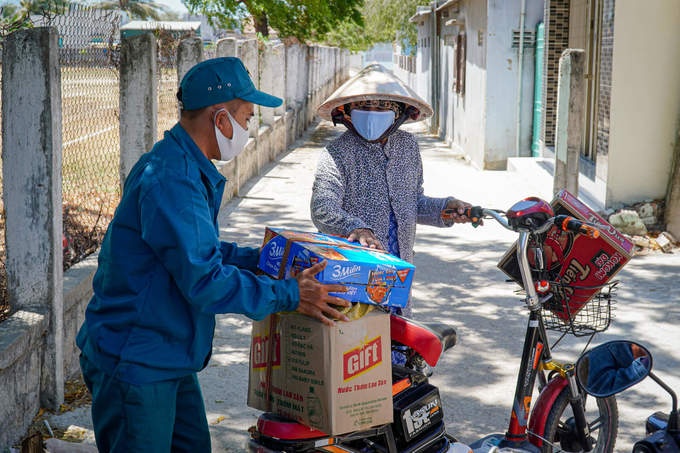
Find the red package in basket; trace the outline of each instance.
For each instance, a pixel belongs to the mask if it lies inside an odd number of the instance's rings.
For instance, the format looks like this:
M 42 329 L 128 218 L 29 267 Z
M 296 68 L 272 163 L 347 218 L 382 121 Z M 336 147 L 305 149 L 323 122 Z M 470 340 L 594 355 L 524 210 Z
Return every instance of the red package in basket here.
M 557 317 L 565 321 L 572 319 L 612 278 L 632 257 L 634 244 L 600 216 L 566 190 L 561 190 L 551 202 L 555 215 L 568 215 L 596 225 L 600 232 L 599 238 L 595 238 L 563 231 L 555 227 L 548 231 L 544 246 L 547 269 L 553 281 L 551 287 L 553 298 L 549 303 L 549 307 Z M 498 265 L 500 269 L 523 287 L 518 267 L 515 244 L 504 255 Z

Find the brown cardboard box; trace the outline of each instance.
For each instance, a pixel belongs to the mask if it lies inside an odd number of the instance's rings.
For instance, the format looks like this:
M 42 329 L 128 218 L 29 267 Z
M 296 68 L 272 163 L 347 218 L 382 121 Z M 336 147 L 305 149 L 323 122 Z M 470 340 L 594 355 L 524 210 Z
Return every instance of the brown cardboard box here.
M 565 232 L 555 227 L 548 231 L 544 249 L 548 269 L 553 283 L 551 289 L 554 297 L 551 303 L 555 307 L 554 314 L 563 320 L 573 318 L 584 305 L 629 261 L 633 254 L 634 244 L 600 216 L 566 190 L 562 190 L 556 195 L 551 204 L 556 215 L 568 215 L 597 225 L 601 235 L 597 238 L 591 238 L 584 235 Z M 497 266 L 516 282 L 523 286 L 517 261 L 515 244 L 505 254 Z
M 393 418 L 389 314 L 373 311 L 352 322 L 336 322 L 335 327 L 329 327 L 314 319 L 297 313 L 275 314 L 253 324 L 249 373 L 248 406 L 265 411 L 271 411 L 322 431 L 332 436 L 391 422 Z

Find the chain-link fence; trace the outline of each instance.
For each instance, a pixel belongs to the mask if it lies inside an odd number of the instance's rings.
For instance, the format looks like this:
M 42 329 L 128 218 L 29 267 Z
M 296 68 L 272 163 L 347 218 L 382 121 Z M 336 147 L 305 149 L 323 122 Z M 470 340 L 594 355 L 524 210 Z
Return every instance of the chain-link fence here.
M 116 11 L 107 11 L 72 5 L 68 14 L 54 17 L 49 24 L 57 28 L 59 35 L 59 59 L 61 67 L 62 100 L 63 186 L 63 216 L 65 241 L 67 245 L 64 257 L 64 268 L 69 267 L 96 250 L 115 209 L 120 196 L 119 179 L 119 136 L 118 75 L 120 14 Z
M 61 69 L 62 98 L 63 188 L 64 266 L 65 270 L 97 250 L 120 198 L 119 153 L 119 104 L 120 12 L 103 10 L 73 5 L 65 15 L 45 16 L 35 22 L 37 26 L 53 26 L 58 30 L 59 58 Z M 173 126 L 178 118 L 176 49 L 180 39 L 162 30 L 155 30 L 158 43 L 158 138 L 162 138 L 163 132 Z M 4 210 L 0 223 L 0 321 L 11 312 L 6 290 L 4 231 Z

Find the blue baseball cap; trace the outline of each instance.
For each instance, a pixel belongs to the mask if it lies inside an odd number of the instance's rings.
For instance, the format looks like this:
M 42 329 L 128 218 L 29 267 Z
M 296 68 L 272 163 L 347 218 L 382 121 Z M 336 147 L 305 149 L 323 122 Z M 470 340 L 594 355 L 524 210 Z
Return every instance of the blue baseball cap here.
M 279 107 L 282 103 L 282 99 L 264 92 L 257 90 L 247 70 L 240 59 L 233 57 L 222 57 L 206 60 L 195 65 L 187 72 L 180 82 L 181 96 L 181 108 L 185 110 L 195 110 L 220 103 L 227 102 L 237 98 L 256 104 L 268 107 Z

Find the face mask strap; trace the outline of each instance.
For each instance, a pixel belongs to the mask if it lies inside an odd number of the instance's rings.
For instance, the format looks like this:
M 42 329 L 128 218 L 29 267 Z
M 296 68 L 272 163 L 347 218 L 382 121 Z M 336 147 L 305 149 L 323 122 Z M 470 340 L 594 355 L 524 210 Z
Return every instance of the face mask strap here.
M 361 136 L 356 130 L 354 126 L 351 121 L 348 117 L 343 111 L 338 108 L 333 110 L 331 118 L 335 127 L 339 123 L 344 125 L 348 130 L 350 130 L 358 136 L 361 137 Z M 347 110 L 349 110 L 349 104 L 347 104 L 343 107 Z

